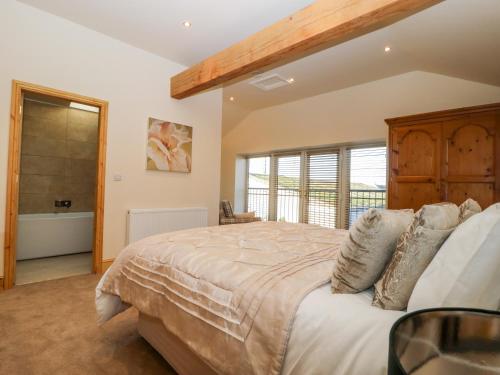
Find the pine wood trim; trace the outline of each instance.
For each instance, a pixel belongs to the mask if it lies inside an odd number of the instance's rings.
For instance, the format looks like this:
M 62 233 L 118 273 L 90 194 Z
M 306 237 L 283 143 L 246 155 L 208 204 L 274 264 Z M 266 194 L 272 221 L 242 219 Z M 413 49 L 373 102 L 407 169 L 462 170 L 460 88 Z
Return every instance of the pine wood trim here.
M 0 277 L 0 292 L 4 290 L 4 278 L 2 277 Z
M 114 258 L 112 259 L 103 260 L 101 263 L 101 268 L 99 273 L 103 273 L 111 266 L 115 259 Z
M 434 176 L 395 176 L 395 180 L 396 182 L 417 183 L 427 183 L 436 182 L 438 179 Z
M 16 259 L 16 240 L 19 192 L 19 183 L 20 161 L 22 106 L 23 95 L 27 92 L 41 94 L 89 105 L 100 107 L 99 126 L 99 141 L 98 146 L 97 171 L 96 204 L 94 226 L 93 267 L 93 273 L 101 273 L 102 265 L 102 245 L 103 235 L 104 201 L 106 146 L 108 103 L 102 100 L 16 80 L 12 81 L 12 91 L 9 144 L 7 179 L 7 192 L 5 222 L 4 261 L 4 289 L 8 289 L 14 286 Z
M 414 125 L 423 122 L 431 121 L 436 122 L 458 118 L 468 114 L 472 114 L 484 112 L 490 112 L 496 110 L 500 110 L 500 103 L 494 103 L 490 104 L 468 107 L 431 112 L 400 117 L 390 118 L 385 120 L 389 127 L 406 126 Z
M 449 176 L 441 178 L 443 182 L 456 183 L 495 183 L 496 179 L 496 176 Z
M 500 203 L 500 109 L 496 114 L 496 126 L 495 149 L 496 154 L 495 157 L 495 165 L 494 169 L 496 178 L 495 185 L 495 201 Z M 500 108 L 500 103 L 499 106 Z
M 12 87 L 12 91 L 10 123 L 9 146 L 7 176 L 7 191 L 5 221 L 4 256 L 4 275 L 3 288 L 6 289 L 10 288 L 14 285 L 16 261 L 15 252 L 17 225 L 19 186 L 19 177 L 21 133 L 21 111 L 22 93 L 21 86 L 14 81 Z
M 346 41 L 397 21 L 437 3 L 442 0 L 316 0 L 313 4 L 260 31 L 178 74 L 171 78 L 171 96 L 179 100 L 242 76 L 258 69 L 267 68 L 273 65 L 286 63 L 317 51 Z

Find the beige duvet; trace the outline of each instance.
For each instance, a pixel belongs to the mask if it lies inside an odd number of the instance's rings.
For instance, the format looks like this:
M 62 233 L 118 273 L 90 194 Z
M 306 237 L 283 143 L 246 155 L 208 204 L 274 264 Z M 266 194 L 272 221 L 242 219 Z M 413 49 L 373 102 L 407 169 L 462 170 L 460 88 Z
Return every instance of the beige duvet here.
M 161 319 L 165 326 L 182 340 L 219 374 L 276 374 L 280 373 L 295 313 L 302 299 L 311 291 L 329 281 L 336 252 L 348 232 L 341 230 L 333 230 L 311 225 L 268 222 L 257 223 L 201 228 L 153 236 L 131 245 L 124 250 L 104 276 L 97 288 L 97 308 L 102 320 L 107 320 L 130 304 L 146 314 Z

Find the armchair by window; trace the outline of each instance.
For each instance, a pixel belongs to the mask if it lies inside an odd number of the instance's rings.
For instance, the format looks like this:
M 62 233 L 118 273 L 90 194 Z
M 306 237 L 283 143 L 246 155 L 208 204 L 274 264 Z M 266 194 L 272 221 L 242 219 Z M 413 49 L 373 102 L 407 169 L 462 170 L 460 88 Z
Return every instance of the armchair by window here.
M 220 225 L 221 225 L 247 223 L 261 221 L 261 218 L 255 216 L 255 212 L 242 213 L 234 214 L 231 202 L 225 200 L 220 202 L 220 216 L 219 221 Z

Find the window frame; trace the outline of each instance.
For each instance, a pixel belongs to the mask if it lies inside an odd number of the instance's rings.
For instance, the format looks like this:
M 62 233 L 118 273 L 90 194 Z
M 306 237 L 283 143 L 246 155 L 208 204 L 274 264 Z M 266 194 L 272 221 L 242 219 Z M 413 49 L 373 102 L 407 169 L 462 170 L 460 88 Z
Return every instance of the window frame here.
M 308 219 L 307 210 L 307 200 L 308 176 L 309 172 L 307 162 L 309 154 L 318 154 L 322 152 L 338 154 L 338 202 L 337 202 L 335 223 L 337 229 L 347 229 L 349 225 L 350 183 L 350 158 L 348 154 L 352 149 L 367 148 L 374 148 L 385 147 L 387 156 L 387 143 L 385 139 L 375 141 L 338 144 L 316 147 L 305 147 L 275 151 L 241 155 L 246 161 L 245 187 L 244 206 L 246 211 L 248 211 L 249 183 L 249 159 L 261 157 L 270 157 L 268 216 L 265 220 L 272 221 L 276 221 L 277 211 L 277 187 L 273 186 L 276 180 L 277 164 L 277 158 L 285 156 L 300 155 L 300 182 L 299 205 L 299 222 L 301 223 Z M 388 163 L 386 163 L 386 172 L 385 207 L 387 207 L 388 181 L 389 176 L 388 169 Z

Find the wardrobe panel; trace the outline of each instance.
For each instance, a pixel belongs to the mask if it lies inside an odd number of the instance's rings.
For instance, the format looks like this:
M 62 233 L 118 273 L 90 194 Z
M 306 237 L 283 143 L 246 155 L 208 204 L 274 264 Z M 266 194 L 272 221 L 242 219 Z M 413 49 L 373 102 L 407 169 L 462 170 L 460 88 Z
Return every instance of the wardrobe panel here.
M 435 176 L 439 167 L 436 161 L 438 157 L 439 147 L 439 135 L 434 124 L 430 124 L 422 126 L 398 129 L 396 150 L 398 150 L 397 156 L 398 160 L 398 176 Z
M 494 183 L 448 183 L 447 190 L 447 198 L 446 200 L 454 203 L 459 205 L 467 199 L 472 198 L 478 202 L 482 208 L 486 208 L 494 202 L 495 198 L 495 194 Z
M 417 209 L 423 204 L 441 201 L 449 201 L 460 204 L 468 198 L 473 198 L 484 208 L 500 200 L 500 103 L 409 116 L 385 120 L 390 128 L 389 178 L 388 199 L 390 208 L 412 208 Z
M 446 177 L 461 176 L 476 176 L 481 177 L 494 176 L 495 140 L 495 119 L 492 114 L 484 115 L 467 116 L 462 119 L 450 121 L 444 124 L 444 137 L 446 141 L 445 156 L 447 170 Z
M 441 197 L 440 184 L 440 142 L 441 136 L 440 123 L 430 123 L 417 126 L 393 128 L 391 136 L 390 149 L 390 190 L 389 207 L 394 209 L 407 208 L 419 209 L 425 201 L 439 202 Z
M 398 183 L 395 187 L 393 203 L 389 208 L 397 209 L 413 208 L 415 211 L 421 208 L 423 204 L 436 203 L 441 201 L 439 193 L 436 189 L 435 183 Z

